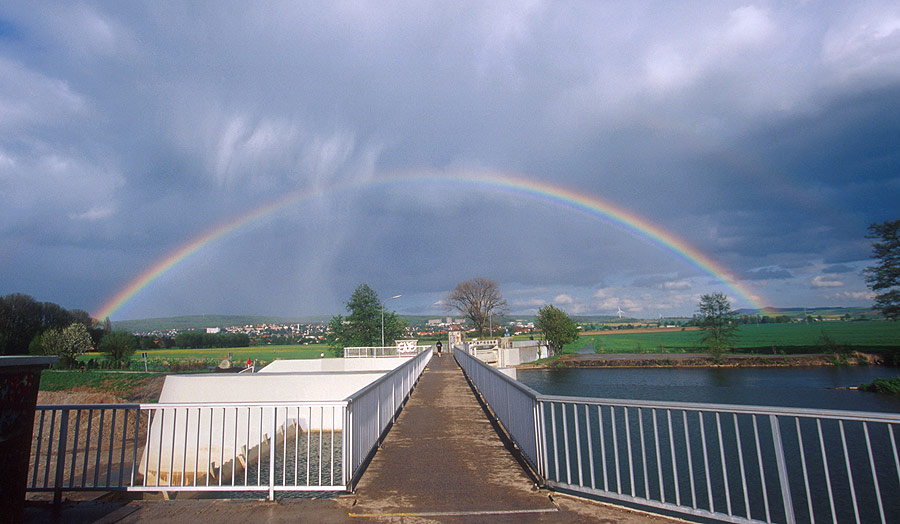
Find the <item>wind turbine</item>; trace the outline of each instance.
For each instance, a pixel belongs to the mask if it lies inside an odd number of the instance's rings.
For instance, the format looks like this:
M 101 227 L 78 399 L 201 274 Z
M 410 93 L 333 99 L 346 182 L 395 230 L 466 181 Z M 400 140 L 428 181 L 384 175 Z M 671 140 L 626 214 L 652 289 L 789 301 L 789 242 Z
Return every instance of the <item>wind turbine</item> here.
M 617 304 L 617 310 L 618 318 L 621 319 L 623 315 L 623 311 Z

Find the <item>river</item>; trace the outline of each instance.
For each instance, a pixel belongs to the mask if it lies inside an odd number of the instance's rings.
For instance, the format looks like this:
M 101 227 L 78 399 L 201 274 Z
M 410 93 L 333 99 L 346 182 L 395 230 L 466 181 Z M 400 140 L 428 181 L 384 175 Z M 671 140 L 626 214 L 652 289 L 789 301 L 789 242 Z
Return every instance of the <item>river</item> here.
M 755 405 L 900 413 L 900 395 L 893 396 L 838 388 L 852 387 L 879 378 L 900 376 L 900 369 L 877 366 L 828 366 L 824 367 L 782 368 L 695 368 L 589 369 L 580 368 L 518 370 L 517 377 L 519 381 L 544 394 L 604 398 Z

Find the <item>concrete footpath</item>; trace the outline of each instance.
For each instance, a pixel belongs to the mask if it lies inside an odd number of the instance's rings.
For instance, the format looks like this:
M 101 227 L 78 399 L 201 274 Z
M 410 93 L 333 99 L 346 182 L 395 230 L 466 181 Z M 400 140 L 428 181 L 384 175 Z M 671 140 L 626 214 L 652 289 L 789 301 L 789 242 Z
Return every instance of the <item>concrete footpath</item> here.
M 538 489 L 501 439 L 452 356 L 433 357 L 406 406 L 360 480 L 356 492 L 328 499 L 280 501 L 276 502 L 228 500 L 136 501 L 125 503 L 76 503 L 65 505 L 58 514 L 45 507 L 28 507 L 25 522 L 116 522 L 127 523 L 173 521 L 224 524 L 245 524 L 253 522 L 329 522 L 464 523 L 485 522 L 508 523 L 664 523 L 672 520 Z

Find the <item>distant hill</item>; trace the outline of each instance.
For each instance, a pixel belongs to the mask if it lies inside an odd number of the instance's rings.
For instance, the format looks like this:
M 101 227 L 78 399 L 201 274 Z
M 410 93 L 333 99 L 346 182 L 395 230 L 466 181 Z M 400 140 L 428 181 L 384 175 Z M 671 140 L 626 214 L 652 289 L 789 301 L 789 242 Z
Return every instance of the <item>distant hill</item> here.
M 327 321 L 329 317 L 324 316 L 306 317 L 247 316 L 243 315 L 189 315 L 183 316 L 115 321 L 111 322 L 113 329 L 135 332 L 147 332 L 157 330 L 164 330 L 175 329 L 179 330 L 202 329 L 216 327 L 232 326 L 255 325 L 267 323 L 283 324 L 312 323 Z

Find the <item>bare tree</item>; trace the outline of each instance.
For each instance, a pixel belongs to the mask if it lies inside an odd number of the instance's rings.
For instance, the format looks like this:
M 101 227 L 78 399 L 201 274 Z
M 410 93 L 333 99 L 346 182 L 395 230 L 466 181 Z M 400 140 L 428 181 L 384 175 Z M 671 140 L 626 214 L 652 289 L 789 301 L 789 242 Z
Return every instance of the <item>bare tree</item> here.
M 483 334 L 489 318 L 493 315 L 501 315 L 507 311 L 508 305 L 501 295 L 498 284 L 494 281 L 479 277 L 458 284 L 449 294 L 447 298 L 448 307 L 455 309 L 472 321 L 479 336 Z

